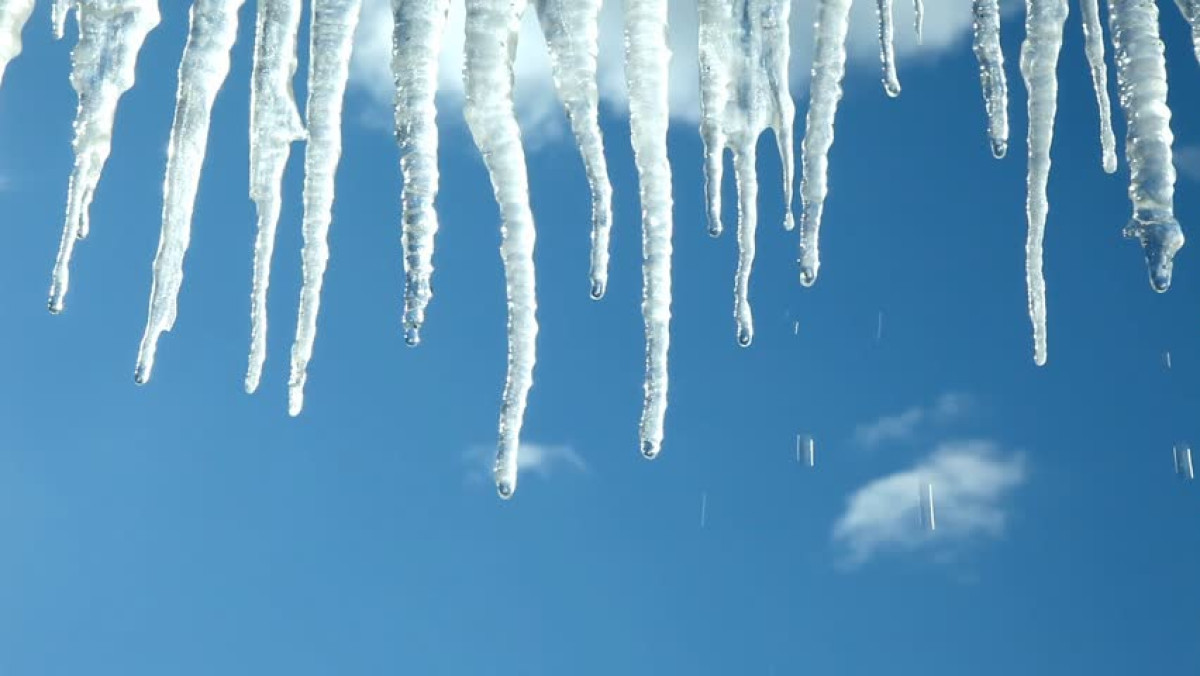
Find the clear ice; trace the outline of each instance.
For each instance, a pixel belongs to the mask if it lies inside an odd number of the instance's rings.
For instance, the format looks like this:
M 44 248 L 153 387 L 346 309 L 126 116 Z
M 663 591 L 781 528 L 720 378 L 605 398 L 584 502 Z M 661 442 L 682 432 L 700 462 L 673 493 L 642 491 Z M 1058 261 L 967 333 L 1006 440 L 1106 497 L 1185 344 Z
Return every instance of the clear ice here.
M 973 0 L 973 51 L 979 65 L 981 83 L 988 123 L 988 135 L 993 156 L 997 158 L 1003 158 L 1007 151 L 1009 131 L 1007 110 L 1008 104 L 1007 83 L 1000 37 L 1001 22 L 998 0 Z
M 1098 108 L 1102 154 L 1102 167 L 1106 173 L 1114 173 L 1117 167 L 1116 144 L 1111 119 L 1111 108 L 1108 90 L 1108 78 L 1104 52 L 1103 30 L 1099 14 L 1099 0 L 1080 0 L 1085 42 L 1085 52 L 1091 73 Z
M 1200 63 L 1200 0 L 1175 0 L 1180 11 L 1191 26 L 1194 51 L 1198 63 Z
M 879 23 L 879 36 L 883 86 L 888 96 L 895 97 L 900 94 L 901 88 L 897 73 L 894 45 L 894 17 L 893 0 L 877 0 L 877 8 Z

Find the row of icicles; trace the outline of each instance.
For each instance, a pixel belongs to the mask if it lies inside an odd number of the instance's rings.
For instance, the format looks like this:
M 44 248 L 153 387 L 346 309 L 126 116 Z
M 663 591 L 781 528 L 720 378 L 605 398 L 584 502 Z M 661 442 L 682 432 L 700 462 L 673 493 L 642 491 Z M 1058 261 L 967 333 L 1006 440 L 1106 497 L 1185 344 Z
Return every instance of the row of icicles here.
M 251 302 L 252 334 L 246 390 L 257 389 L 265 359 L 267 287 L 281 201 L 281 182 L 293 141 L 304 140 L 303 282 L 289 385 L 289 412 L 299 414 L 315 334 L 341 141 L 342 105 L 361 0 L 311 0 L 308 97 L 303 120 L 292 94 L 303 0 L 258 0 L 250 120 L 250 195 L 258 209 Z M 787 229 L 791 229 L 794 106 L 788 90 L 790 0 L 698 0 L 701 107 L 709 232 L 720 234 L 723 153 L 729 147 L 738 188 L 738 265 L 735 288 L 737 343 L 751 344 L 753 325 L 748 293 L 757 221 L 756 140 L 768 127 L 774 132 L 782 160 Z M 501 252 L 507 279 L 509 347 L 494 475 L 500 495 L 508 498 L 516 488 L 519 436 L 536 355 L 535 231 L 523 150 L 512 97 L 514 49 L 527 0 L 466 0 L 465 119 L 488 168 L 503 223 Z M 661 447 L 666 406 L 671 286 L 672 193 L 666 139 L 668 116 L 667 0 L 624 0 L 626 79 L 642 212 L 646 371 L 640 435 L 642 455 L 653 459 Z M 194 0 L 182 60 L 164 184 L 162 234 L 155 259 L 148 318 L 134 377 L 141 384 L 150 378 L 160 334 L 172 328 L 213 104 L 229 70 L 242 0 Z M 133 85 L 138 56 L 147 34 L 159 24 L 158 0 L 53 0 L 53 29 L 61 38 L 71 9 L 79 30 L 70 77 L 79 99 L 64 231 L 50 290 L 49 309 L 63 310 L 73 249 L 89 232 L 88 211 L 108 155 L 118 101 Z M 1184 240 L 1172 209 L 1174 183 L 1164 55 L 1155 0 L 1108 0 L 1109 31 L 1116 57 L 1120 107 L 1125 115 L 1133 216 L 1124 232 L 1143 243 L 1154 289 L 1165 291 L 1170 283 L 1172 259 Z M 438 183 L 435 97 L 441 46 L 450 0 L 394 0 L 395 126 L 403 172 L 402 241 L 406 280 L 403 323 L 406 343 L 416 346 L 430 297 Z M 598 120 L 597 47 L 600 0 L 533 0 L 550 54 L 554 82 L 582 156 L 592 194 L 591 296 L 600 299 L 606 290 L 612 195 Z M 1025 36 L 1019 66 L 1029 92 L 1027 281 L 1037 364 L 1046 360 L 1045 287 L 1042 272 L 1042 241 L 1047 212 L 1046 193 L 1057 91 L 1056 72 L 1069 0 L 1026 0 Z M 817 278 L 828 159 L 844 74 L 850 0 L 817 0 L 815 50 L 801 160 L 800 279 L 808 286 Z M 1008 146 L 1007 88 L 1001 48 L 999 0 L 973 0 L 975 55 L 978 59 L 992 151 L 1001 158 Z M 1116 169 L 1099 0 L 1079 0 L 1086 50 L 1099 106 L 1103 168 Z M 0 0 L 0 72 L 21 50 L 21 33 L 36 0 Z M 877 0 L 884 88 L 891 97 L 900 93 L 893 48 L 892 0 Z M 1200 0 L 1175 0 L 1190 25 L 1200 61 Z M 916 0 L 918 35 L 924 9 Z

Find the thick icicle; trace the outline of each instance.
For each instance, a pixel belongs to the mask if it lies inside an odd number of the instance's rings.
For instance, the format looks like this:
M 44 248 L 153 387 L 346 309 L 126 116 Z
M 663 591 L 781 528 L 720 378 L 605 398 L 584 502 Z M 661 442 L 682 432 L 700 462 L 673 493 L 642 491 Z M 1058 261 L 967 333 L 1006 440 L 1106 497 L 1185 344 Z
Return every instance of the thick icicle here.
M 643 456 L 653 460 L 661 450 L 668 391 L 668 360 L 671 307 L 672 210 L 671 171 L 667 155 L 668 105 L 668 68 L 671 55 L 667 39 L 667 0 L 624 0 L 624 24 L 626 53 L 625 76 L 629 93 L 632 143 L 638 172 L 643 232 L 643 297 L 642 308 L 647 343 L 643 406 L 640 424 L 640 445 Z
M 981 83 L 988 121 L 988 134 L 993 157 L 1003 158 L 1007 152 L 1009 130 L 1007 109 L 1008 103 L 1007 84 L 1000 35 L 1001 22 L 998 0 L 973 0 L 973 50 L 979 65 Z
M 179 67 L 177 101 L 170 137 L 163 195 L 163 214 L 160 240 L 153 266 L 153 278 L 147 323 L 138 354 L 135 381 L 141 384 L 148 381 L 152 373 L 159 335 L 172 328 L 177 312 L 177 301 L 183 278 L 183 262 L 189 243 L 194 204 L 207 146 L 212 107 L 228 73 L 231 49 L 237 37 L 237 13 L 245 0 L 197 0 L 191 7 L 189 33 Z
M 251 347 L 244 389 L 253 393 L 258 387 L 266 356 L 267 338 L 267 294 L 278 220 L 280 215 L 282 180 L 293 142 L 304 138 L 304 129 L 293 94 L 293 82 L 297 66 L 296 45 L 303 0 L 258 0 L 254 63 L 251 87 L 250 142 L 250 195 L 258 210 L 257 232 L 254 247 L 254 260 L 251 302 Z
M 566 111 L 584 163 L 592 197 L 591 263 L 590 267 L 591 297 L 598 300 L 605 294 L 607 284 L 612 213 L 611 200 L 612 193 L 598 120 L 599 95 L 596 81 L 598 46 L 598 20 L 602 0 L 536 0 L 536 9 L 550 54 L 556 89 Z
M 914 27 L 916 38 L 919 45 L 923 43 L 924 16 L 925 11 L 924 6 L 924 0 L 914 0 Z
M 335 178 L 342 150 L 341 131 L 343 99 L 347 82 L 354 35 L 361 9 L 361 0 L 313 0 L 311 7 L 310 56 L 306 110 L 308 130 L 305 164 L 302 266 L 303 270 L 296 334 L 292 348 L 289 387 L 289 414 L 296 417 L 302 409 L 308 362 L 312 357 L 323 277 L 329 257 L 328 236 L 335 193 Z
M 752 341 L 753 327 L 748 291 L 755 250 L 754 244 L 757 216 L 757 182 L 755 166 L 755 150 L 758 137 L 768 128 L 775 131 L 784 172 L 785 228 L 791 229 L 793 168 L 791 145 L 794 106 L 788 90 L 789 28 L 790 1 L 784 0 L 702 0 L 700 4 L 701 132 L 705 147 L 706 190 L 710 233 L 721 232 L 720 197 L 724 148 L 732 148 L 739 196 L 739 261 L 735 287 L 735 314 L 738 344 L 746 347 Z
M 157 0 L 57 0 L 54 9 L 55 30 L 60 35 L 67 10 L 74 5 L 80 39 L 72 53 L 71 83 L 78 96 L 78 106 L 74 124 L 73 146 L 75 161 L 69 182 L 64 229 L 52 277 L 48 305 L 52 313 L 62 312 L 69 283 L 69 265 L 76 241 L 86 236 L 89 228 L 88 212 L 106 161 L 110 153 L 116 109 L 121 96 L 133 86 L 138 55 L 148 33 L 158 25 L 160 18 Z
M 1085 51 L 1091 74 L 1098 107 L 1102 153 L 1102 165 L 1105 173 L 1114 173 L 1117 167 L 1116 144 L 1111 119 L 1111 108 L 1108 90 L 1108 78 L 1104 52 L 1103 32 L 1099 14 L 1099 0 L 1080 0 L 1085 42 Z
M 2 81 L 4 73 L 9 62 L 22 52 L 22 31 L 34 8 L 34 0 L 0 0 L 0 81 Z
M 1063 28 L 1068 12 L 1067 0 L 1026 0 L 1026 39 L 1022 45 L 1020 65 L 1028 93 L 1028 143 L 1027 210 L 1028 228 L 1026 247 L 1026 273 L 1029 311 L 1034 331 L 1034 360 L 1039 365 L 1044 365 L 1047 356 L 1046 295 L 1043 268 L 1043 241 L 1048 208 L 1046 193 L 1051 165 L 1051 151 L 1057 102 L 1058 85 L 1056 71 L 1063 39 Z
M 1176 4 L 1190 25 L 1192 30 L 1192 37 L 1195 55 L 1199 64 L 1200 62 L 1200 0 L 1176 0 Z
M 493 474 L 500 497 L 510 498 L 516 488 L 520 433 L 535 363 L 537 334 L 534 250 L 536 231 L 530 205 L 528 182 L 520 132 L 515 115 L 513 95 L 514 65 L 520 22 L 527 4 L 525 0 L 467 0 L 465 74 L 466 98 L 465 115 L 473 137 L 487 165 L 502 220 L 501 254 L 505 268 L 508 317 L 508 342 L 507 371 L 499 423 L 498 451 Z
M 1162 293 L 1170 287 L 1174 256 L 1184 243 L 1183 231 L 1173 213 L 1173 200 L 1176 175 L 1172 157 L 1173 135 L 1169 127 L 1171 113 L 1167 104 L 1168 92 L 1163 44 L 1159 34 L 1158 11 L 1154 0 L 1109 0 L 1110 29 L 1116 58 L 1120 101 L 1127 123 L 1126 156 L 1131 176 L 1129 193 L 1133 207 L 1133 217 L 1124 230 L 1125 236 L 1138 239 L 1144 248 L 1152 287 Z
M 810 88 L 810 101 L 806 119 L 806 128 L 802 148 L 802 167 L 801 198 L 803 209 L 801 221 L 800 256 L 799 260 L 801 284 L 809 287 L 815 282 L 819 271 L 819 235 L 827 189 L 828 154 L 834 139 L 834 124 L 837 108 L 843 93 L 841 84 L 845 71 L 848 22 L 851 0 L 818 0 L 817 11 L 814 60 Z
M 883 71 L 882 80 L 887 95 L 894 98 L 900 94 L 901 88 L 897 73 L 894 49 L 894 33 L 893 0 L 877 0 L 877 7 L 879 22 L 879 34 L 881 63 Z
M 432 296 L 431 282 L 433 267 L 434 240 L 439 224 L 435 206 L 439 180 L 435 95 L 437 91 L 439 58 L 450 0 L 393 0 L 393 36 L 392 69 L 395 87 L 394 123 L 404 181 L 402 193 L 402 245 L 405 267 L 405 281 L 403 327 L 405 342 L 412 347 L 418 344 L 427 306 Z

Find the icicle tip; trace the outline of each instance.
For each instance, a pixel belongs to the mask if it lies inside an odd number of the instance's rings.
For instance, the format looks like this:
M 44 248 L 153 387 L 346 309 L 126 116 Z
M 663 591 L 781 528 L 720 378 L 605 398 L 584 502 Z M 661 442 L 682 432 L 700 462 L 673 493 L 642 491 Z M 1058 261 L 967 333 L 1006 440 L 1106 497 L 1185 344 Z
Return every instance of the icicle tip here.
M 407 346 L 412 347 L 418 346 L 421 342 L 420 331 L 419 327 L 415 326 L 406 326 L 404 330 L 404 341 Z
M 1124 230 L 1125 237 L 1139 240 L 1144 250 L 1152 288 L 1159 293 L 1167 291 L 1171 286 L 1173 267 L 1173 258 L 1186 241 L 1180 225 L 1170 213 L 1157 212 L 1146 214 L 1136 214 Z
M 1006 139 L 994 139 L 990 141 L 991 151 L 992 154 L 995 159 L 1002 159 L 1006 156 L 1008 144 Z
M 745 348 L 751 345 L 753 338 L 753 327 L 748 323 L 738 321 L 737 342 L 739 346 Z
M 641 442 L 641 454 L 648 460 L 653 460 L 658 456 L 661 450 L 661 443 L 647 439 L 643 439 Z
M 606 281 L 596 278 L 591 279 L 590 298 L 593 300 L 599 300 L 603 298 L 606 292 Z

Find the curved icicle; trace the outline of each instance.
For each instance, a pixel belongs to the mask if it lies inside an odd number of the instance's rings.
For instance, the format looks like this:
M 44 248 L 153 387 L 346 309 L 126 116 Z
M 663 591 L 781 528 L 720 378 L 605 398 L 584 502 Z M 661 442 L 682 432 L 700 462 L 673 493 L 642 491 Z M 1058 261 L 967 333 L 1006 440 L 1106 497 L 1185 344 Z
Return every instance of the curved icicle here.
M 1116 145 L 1111 118 L 1111 108 L 1108 90 L 1108 78 L 1104 51 L 1103 32 L 1099 14 L 1099 0 L 1080 0 L 1086 54 L 1097 102 L 1100 125 L 1100 135 L 1102 151 L 1102 168 L 1107 173 L 1115 173 L 1117 166 Z
M 846 54 L 846 41 L 851 0 L 818 0 L 817 11 L 814 60 L 810 85 L 810 101 L 806 119 L 806 128 L 802 148 L 802 167 L 801 196 L 803 210 L 801 222 L 800 255 L 799 259 L 801 284 L 811 286 L 816 280 L 820 267 L 819 238 L 824 203 L 827 193 L 828 154 L 834 139 L 834 124 L 837 108 L 843 93 L 841 82 L 845 74 Z
M 653 460 L 661 450 L 668 392 L 668 357 L 670 337 L 672 232 L 673 228 L 671 173 L 667 150 L 667 133 L 669 121 L 668 82 L 671 53 L 667 39 L 667 0 L 624 0 L 625 76 L 629 93 L 631 138 L 639 180 L 639 193 L 642 211 L 643 283 L 642 309 L 646 338 L 646 362 L 643 406 L 639 428 L 640 448 L 643 456 Z
M 280 215 L 282 180 L 293 142 L 303 139 L 305 133 L 293 93 L 293 82 L 297 66 L 297 39 L 303 0 L 258 0 L 254 62 L 251 86 L 250 139 L 250 196 L 259 212 L 254 249 L 253 278 L 251 298 L 251 346 L 245 384 L 247 393 L 253 393 L 258 387 L 266 357 L 267 339 L 267 294 L 278 221 Z
M 231 49 L 237 37 L 237 13 L 245 0 L 196 0 L 191 9 L 188 39 L 181 58 L 176 106 L 170 137 L 163 195 L 163 214 L 160 241 L 153 265 L 153 278 L 147 323 L 139 351 L 134 381 L 145 384 L 152 374 L 159 335 L 172 328 L 177 314 L 177 301 L 183 278 L 183 262 L 189 244 L 194 204 L 207 147 L 213 103 L 229 71 Z
M 450 0 L 393 0 L 393 36 L 392 69 L 395 87 L 394 121 L 403 178 L 401 223 L 405 274 L 403 323 L 404 341 L 411 346 L 418 345 L 427 307 L 432 297 L 432 286 L 434 241 L 439 225 L 435 204 L 439 183 L 437 114 L 435 100 L 438 84 L 439 56 Z
M 1194 51 L 1198 63 L 1200 63 L 1200 0 L 1175 0 L 1180 11 L 1191 26 Z
M 793 179 L 791 144 L 794 107 L 788 88 L 787 70 L 790 56 L 789 29 L 790 2 L 786 0 L 702 0 L 700 4 L 701 114 L 701 135 L 705 146 L 706 190 L 710 233 L 720 233 L 720 197 L 724 152 L 727 147 L 733 151 L 739 199 L 739 262 L 735 285 L 735 315 L 738 345 L 749 346 L 753 336 L 753 325 L 748 296 L 749 282 L 755 251 L 757 184 L 755 161 L 757 140 L 764 130 L 773 129 L 781 154 L 784 178 L 785 228 L 792 229 L 791 194 Z
M 592 197 L 592 220 L 590 278 L 590 295 L 594 300 L 603 297 L 607 286 L 612 215 L 612 192 L 598 119 L 599 97 L 596 78 L 598 50 L 598 20 L 602 0 L 536 0 L 535 6 L 548 47 L 557 93 L 564 106 L 583 160 Z
M 464 76 L 466 95 L 465 115 L 473 137 L 488 169 L 502 220 L 501 254 L 505 268 L 508 317 L 508 342 L 507 371 L 499 423 L 498 449 L 493 473 L 499 496 L 510 499 L 516 488 L 520 434 L 535 364 L 537 331 L 534 251 L 536 231 L 530 205 L 525 159 L 513 101 L 514 62 L 521 18 L 527 5 L 526 0 L 468 0 L 466 7 L 466 45 Z
M 54 9 L 55 31 L 60 35 L 69 8 L 76 8 L 76 22 L 79 28 L 79 40 L 72 53 L 71 83 L 78 96 L 78 106 L 74 123 L 73 147 L 75 159 L 69 182 L 64 229 L 52 276 L 48 305 L 50 313 L 62 312 L 69 284 L 69 266 L 76 241 L 86 236 L 89 229 L 89 208 L 110 152 L 116 110 L 121 96 L 133 86 L 138 55 L 148 33 L 158 25 L 160 18 L 157 0 L 57 0 Z
M 1170 110 L 1167 104 L 1168 92 L 1163 44 L 1159 31 L 1158 11 L 1154 0 L 1109 0 L 1110 31 L 1116 58 L 1120 101 L 1127 123 L 1126 156 L 1130 169 L 1129 195 L 1133 206 L 1133 217 L 1124 230 L 1125 237 L 1138 238 L 1144 249 L 1152 287 L 1162 293 L 1170 287 L 1174 256 L 1184 243 L 1182 228 L 1173 214 L 1173 199 L 1176 174 L 1172 158 L 1173 135 L 1170 129 Z
M 879 23 L 879 30 L 880 54 L 882 69 L 882 81 L 886 94 L 891 97 L 897 97 L 901 91 L 901 87 L 898 77 L 895 59 L 894 36 L 893 0 L 877 0 L 877 8 Z
M 1026 39 L 1022 45 L 1020 67 L 1028 92 L 1028 150 L 1027 205 L 1028 232 L 1026 246 L 1026 274 L 1029 310 L 1034 329 L 1035 363 L 1044 365 L 1047 357 L 1046 296 L 1043 268 L 1043 241 L 1048 208 L 1046 193 L 1051 165 L 1051 151 L 1057 102 L 1058 85 L 1056 72 L 1063 39 L 1063 29 L 1068 13 L 1067 0 L 1026 0 Z
M 328 237 L 335 194 L 335 180 L 342 149 L 341 131 L 343 100 L 349 73 L 349 64 L 355 31 L 360 16 L 361 0 L 313 0 L 311 7 L 307 113 L 308 137 L 305 160 L 302 267 L 303 271 L 296 333 L 291 352 L 291 372 L 289 380 L 289 415 L 296 416 L 302 411 L 308 364 L 312 357 L 323 277 L 329 257 Z
M 979 65 L 980 77 L 988 123 L 988 134 L 993 157 L 1003 158 L 1007 151 L 1009 131 L 1007 106 L 1008 102 L 1007 84 L 1000 35 L 1001 22 L 998 0 L 973 0 L 973 50 Z
M 20 54 L 22 50 L 22 31 L 32 13 L 34 6 L 34 0 L 0 0 L 0 83 L 10 61 Z

